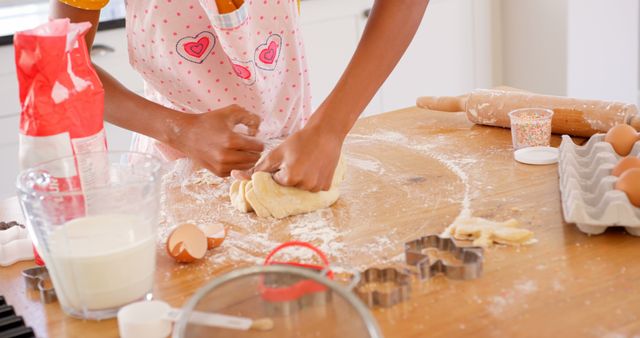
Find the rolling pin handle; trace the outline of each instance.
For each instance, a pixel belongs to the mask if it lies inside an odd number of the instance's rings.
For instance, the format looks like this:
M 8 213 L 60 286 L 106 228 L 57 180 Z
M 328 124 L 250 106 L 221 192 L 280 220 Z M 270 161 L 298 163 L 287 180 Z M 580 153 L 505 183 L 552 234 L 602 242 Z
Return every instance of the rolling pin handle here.
M 420 97 L 417 100 L 416 105 L 421 108 L 426 109 L 447 112 L 464 112 L 466 109 L 466 103 L 468 96 L 463 94 L 462 96 L 450 97 L 445 96 L 441 97 L 428 96 Z

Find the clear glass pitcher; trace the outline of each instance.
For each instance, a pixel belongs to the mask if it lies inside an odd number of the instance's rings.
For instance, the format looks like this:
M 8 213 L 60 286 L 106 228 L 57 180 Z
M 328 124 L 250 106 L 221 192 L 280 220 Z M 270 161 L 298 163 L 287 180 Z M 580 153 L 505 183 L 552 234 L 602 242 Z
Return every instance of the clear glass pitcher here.
M 32 238 L 37 249 L 48 269 L 62 309 L 69 315 L 85 319 L 101 319 L 114 317 L 121 306 L 151 296 L 156 262 L 156 238 L 159 209 L 161 162 L 150 155 L 131 152 L 103 152 L 79 154 L 43 163 L 20 173 L 17 183 L 19 200 Z

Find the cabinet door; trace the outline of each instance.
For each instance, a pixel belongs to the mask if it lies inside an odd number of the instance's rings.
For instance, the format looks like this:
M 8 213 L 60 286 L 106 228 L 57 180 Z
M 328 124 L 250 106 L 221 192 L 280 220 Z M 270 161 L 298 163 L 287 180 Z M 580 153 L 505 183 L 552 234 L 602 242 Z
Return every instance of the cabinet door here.
M 143 92 L 143 83 L 142 79 L 134 69 L 129 64 L 126 34 L 125 28 L 112 30 L 100 31 L 96 36 L 92 53 L 92 58 L 93 62 L 108 72 L 129 89 L 140 94 Z M 128 150 L 130 146 L 132 136 L 132 132 L 107 123 L 105 123 L 105 129 L 108 145 L 110 150 Z
M 12 72 L 7 74 L 0 74 L 0 102 L 2 102 L 2 109 L 0 109 L 0 117 L 8 117 L 18 115 L 21 111 L 19 99 L 19 94 L 16 73 Z M 11 65 L 13 68 L 13 59 L 11 59 Z
M 372 99 L 360 117 L 365 117 L 379 114 L 384 112 L 382 104 L 382 97 L 381 90 L 379 90 Z M 367 0 L 365 3 L 365 8 L 357 15 L 358 23 L 358 39 L 360 39 L 368 21 L 369 13 L 373 5 L 374 0 Z
M 143 87 L 143 83 L 142 79 L 135 70 L 131 67 L 129 63 L 126 33 L 125 28 L 100 31 L 96 34 L 92 52 L 92 61 L 115 77 L 119 81 L 129 89 L 142 94 Z
M 0 170 L 0 199 L 2 199 L 16 195 L 16 187 L 15 185 L 19 169 L 18 158 L 18 149 L 17 144 L 13 145 L 0 145 L 0 156 L 3 160 Z
M 104 126 L 108 145 L 108 149 L 111 151 L 124 151 L 129 150 L 131 145 L 131 141 L 133 134 L 131 131 L 124 129 L 109 123 L 105 122 Z
M 312 84 L 312 103 L 314 108 L 318 107 L 334 87 L 348 64 L 356 48 L 367 20 L 365 12 L 372 7 L 374 0 L 351 0 L 347 2 L 340 0 L 308 0 L 302 2 L 302 28 L 305 39 L 307 56 Z M 381 112 L 381 100 L 378 93 L 365 109 L 361 116 L 367 116 Z
M 17 78 L 15 64 L 14 48 L 13 45 L 6 45 L 4 46 L 0 46 L 0 59 L 2 62 L 0 65 L 0 100 L 3 104 L 0 110 L 0 117 L 5 117 L 19 114 L 20 109 Z
M 3 161 L 0 167 L 0 199 L 3 198 L 15 195 L 16 188 L 15 187 L 16 178 L 19 170 L 18 151 L 19 115 L 14 115 L 12 116 L 0 117 L 0 157 Z
M 414 105 L 417 97 L 428 95 L 459 95 L 474 88 L 474 58 L 473 19 L 472 0 L 432 0 L 417 33 L 408 49 L 397 66 L 382 87 L 382 104 L 384 112 Z
M 318 107 L 335 86 L 351 58 L 358 42 L 359 38 L 358 22 L 362 7 L 360 1 L 347 2 L 326 0 L 318 1 L 302 1 L 301 18 L 301 25 L 304 36 L 311 83 L 312 81 L 312 104 L 314 109 Z

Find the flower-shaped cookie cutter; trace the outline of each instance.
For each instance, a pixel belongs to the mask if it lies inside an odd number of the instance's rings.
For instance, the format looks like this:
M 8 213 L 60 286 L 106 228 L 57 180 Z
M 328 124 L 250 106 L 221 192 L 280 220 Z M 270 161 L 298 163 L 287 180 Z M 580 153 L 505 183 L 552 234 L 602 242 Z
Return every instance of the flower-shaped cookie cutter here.
M 377 307 L 390 307 L 406 300 L 410 297 L 411 289 L 411 275 L 395 268 L 390 267 L 385 269 L 375 268 L 370 268 L 361 273 L 361 279 L 354 291 L 359 298 L 370 308 Z M 386 287 L 380 287 L 381 285 Z
M 481 277 L 483 265 L 483 249 L 479 247 L 458 247 L 452 238 L 444 238 L 437 235 L 428 235 L 412 241 L 405 243 L 405 256 L 406 264 L 412 266 L 416 267 L 418 276 L 421 281 L 428 279 L 438 274 L 442 274 L 449 279 L 462 280 L 469 280 Z M 427 249 L 435 249 L 441 252 L 447 252 L 460 261 L 459 264 L 451 264 L 441 259 L 431 261 L 428 254 L 423 251 Z
M 54 289 L 52 285 L 50 277 L 46 267 L 37 266 L 37 267 L 30 268 L 23 270 L 22 275 L 25 281 L 25 286 L 27 290 L 39 291 L 41 301 L 46 304 L 51 303 L 57 300 L 57 297 Z

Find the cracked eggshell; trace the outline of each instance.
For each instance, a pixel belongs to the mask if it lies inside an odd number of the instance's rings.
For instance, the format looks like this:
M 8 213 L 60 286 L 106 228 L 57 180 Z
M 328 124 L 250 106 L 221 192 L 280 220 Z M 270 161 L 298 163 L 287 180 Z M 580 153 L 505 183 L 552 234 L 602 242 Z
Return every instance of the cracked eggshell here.
M 168 237 L 167 240 L 166 246 L 168 254 L 177 261 L 183 263 L 189 263 L 202 258 L 205 256 L 207 249 L 207 238 L 204 232 L 194 225 L 190 223 L 185 223 L 177 226 Z
M 223 224 L 219 223 L 212 223 L 208 224 L 204 224 L 199 226 L 199 227 L 204 233 L 207 239 L 207 248 L 210 250 L 218 247 L 222 245 L 222 244 L 226 238 L 227 234 L 227 229 Z

